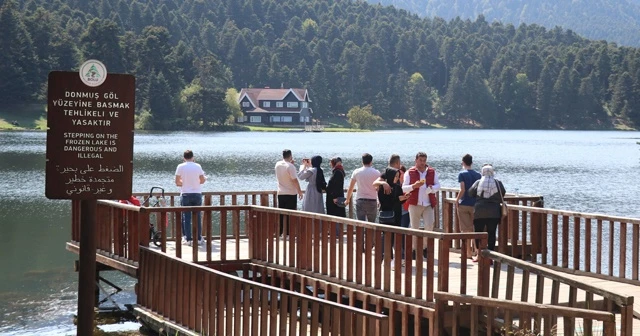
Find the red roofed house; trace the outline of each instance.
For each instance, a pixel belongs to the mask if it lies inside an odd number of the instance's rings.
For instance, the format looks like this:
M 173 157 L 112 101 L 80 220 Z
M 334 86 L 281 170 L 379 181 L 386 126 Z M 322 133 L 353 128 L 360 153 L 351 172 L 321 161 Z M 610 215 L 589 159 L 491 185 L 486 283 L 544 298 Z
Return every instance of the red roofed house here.
M 240 123 L 274 125 L 297 125 L 311 122 L 311 116 L 313 112 L 309 105 L 310 101 L 308 91 L 309 90 L 296 88 L 284 89 L 273 89 L 268 88 L 243 88 L 239 95 L 238 101 L 245 117 L 238 118 L 237 122 Z

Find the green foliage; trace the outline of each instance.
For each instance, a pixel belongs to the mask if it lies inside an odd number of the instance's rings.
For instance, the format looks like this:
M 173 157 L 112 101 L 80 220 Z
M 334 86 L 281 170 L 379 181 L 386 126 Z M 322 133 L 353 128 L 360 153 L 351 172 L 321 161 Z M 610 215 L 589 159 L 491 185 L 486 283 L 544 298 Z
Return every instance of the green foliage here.
M 537 24 L 551 28 L 557 26 L 562 26 L 573 30 L 584 36 L 597 40 L 611 40 L 625 45 L 640 46 L 640 39 L 637 33 L 640 28 L 640 4 L 636 1 L 620 0 L 598 1 L 557 1 L 553 0 L 523 1 L 483 0 L 458 0 L 455 7 L 448 0 L 370 0 L 371 3 L 396 6 L 428 17 L 442 17 L 448 20 L 459 18 L 476 20 L 478 13 L 484 13 L 481 17 L 489 22 L 497 21 L 516 25 L 522 22 L 529 24 Z
M 362 129 L 374 129 L 382 122 L 382 118 L 372 113 L 372 106 L 370 105 L 364 106 L 366 107 L 355 106 L 350 109 L 347 114 L 347 119 L 349 123 L 353 128 Z
M 474 21 L 457 19 L 446 21 L 440 18 L 424 19 L 395 8 L 372 5 L 362 1 L 290 0 L 181 1 L 177 0 L 88 1 L 0 0 L 0 45 L 5 46 L 0 56 L 0 97 L 4 103 L 43 103 L 46 95 L 47 74 L 53 70 L 74 70 L 86 58 L 97 58 L 105 63 L 110 73 L 130 73 L 136 76 L 136 102 L 139 126 L 152 129 L 209 129 L 226 123 L 235 112 L 225 100 L 228 88 L 257 87 L 307 87 L 309 91 L 315 118 L 324 120 L 340 116 L 351 107 L 372 105 L 376 115 L 386 119 L 409 119 L 414 123 L 436 123 L 453 126 L 520 128 L 613 128 L 615 123 L 640 125 L 640 50 L 601 41 L 590 41 L 562 28 L 547 29 L 540 26 L 493 23 L 481 16 Z M 495 10 L 504 9 L 504 4 L 495 4 Z M 422 79 L 412 78 L 417 72 Z
M 226 92 L 225 97 L 225 103 L 230 114 L 229 117 L 231 118 L 230 122 L 233 122 L 233 120 L 243 116 L 242 111 L 238 102 L 238 98 L 239 94 L 237 90 L 233 88 L 229 88 Z

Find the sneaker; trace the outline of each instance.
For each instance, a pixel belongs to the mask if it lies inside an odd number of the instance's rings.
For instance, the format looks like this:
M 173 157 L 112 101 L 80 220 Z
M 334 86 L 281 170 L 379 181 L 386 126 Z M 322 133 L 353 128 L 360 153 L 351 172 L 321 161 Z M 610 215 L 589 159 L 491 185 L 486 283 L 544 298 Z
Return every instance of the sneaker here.
M 186 238 L 187 237 L 183 236 L 181 242 L 181 244 L 185 245 L 187 242 Z
M 193 245 L 193 241 L 191 240 L 189 241 L 187 241 L 186 244 L 188 246 L 192 246 Z
M 198 245 L 204 245 L 204 239 L 202 238 L 201 237 L 198 241 Z

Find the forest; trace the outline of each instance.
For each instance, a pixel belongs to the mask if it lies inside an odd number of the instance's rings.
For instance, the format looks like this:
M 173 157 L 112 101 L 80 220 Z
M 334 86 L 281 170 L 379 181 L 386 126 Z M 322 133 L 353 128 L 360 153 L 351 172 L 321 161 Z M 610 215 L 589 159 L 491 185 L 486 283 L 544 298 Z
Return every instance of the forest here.
M 597 40 L 605 40 L 623 45 L 640 47 L 640 0 L 585 0 L 581 1 L 561 0 L 528 0 L 524 1 L 504 0 L 366 0 L 372 3 L 390 5 L 417 13 L 422 16 L 433 17 L 441 17 L 448 21 L 457 17 L 474 19 L 483 13 L 489 22 L 498 21 L 517 25 L 521 23 L 536 24 L 551 28 L 558 26 L 572 30 L 585 37 Z
M 0 100 L 7 104 L 46 103 L 47 75 L 52 70 L 76 70 L 83 60 L 95 58 L 106 64 L 110 73 L 130 73 L 136 76 L 137 127 L 158 130 L 207 130 L 229 123 L 235 111 L 232 106 L 233 94 L 244 87 L 300 87 L 309 89 L 315 119 L 321 120 L 342 117 L 352 108 L 370 106 L 370 112 L 385 122 L 404 120 L 415 126 L 437 124 L 449 127 L 542 129 L 605 129 L 640 126 L 640 50 L 611 43 L 584 39 L 572 31 L 559 28 L 549 29 L 537 25 L 490 23 L 481 15 L 474 20 L 423 18 L 403 10 L 362 1 L 338 0 L 45 0 L 0 0 L 0 45 L 4 46 L 0 59 Z

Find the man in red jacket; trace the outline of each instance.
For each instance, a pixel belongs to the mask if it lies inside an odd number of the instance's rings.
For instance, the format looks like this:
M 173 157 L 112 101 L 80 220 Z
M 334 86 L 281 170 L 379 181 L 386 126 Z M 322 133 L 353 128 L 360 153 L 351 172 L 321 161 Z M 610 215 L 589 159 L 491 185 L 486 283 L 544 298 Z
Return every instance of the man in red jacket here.
M 429 231 L 433 230 L 435 218 L 434 208 L 437 203 L 436 198 L 436 194 L 440 187 L 438 175 L 434 168 L 427 165 L 427 154 L 424 152 L 417 152 L 415 159 L 415 166 L 410 168 L 405 174 L 402 188 L 405 193 L 411 192 L 408 201 L 407 199 L 411 228 L 416 229 L 420 229 L 420 220 L 422 219 L 424 223 L 424 229 Z M 415 257 L 415 249 L 417 241 L 416 237 L 413 238 L 414 255 Z M 423 250 L 423 256 L 426 257 L 426 247 Z

